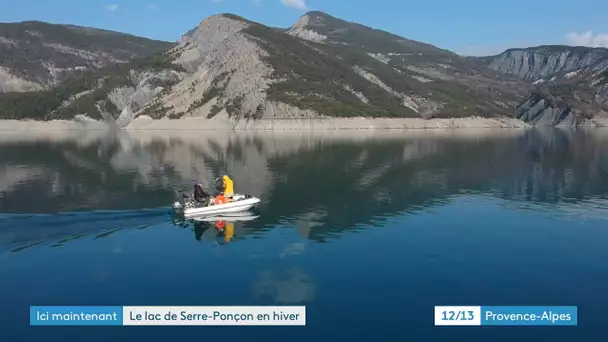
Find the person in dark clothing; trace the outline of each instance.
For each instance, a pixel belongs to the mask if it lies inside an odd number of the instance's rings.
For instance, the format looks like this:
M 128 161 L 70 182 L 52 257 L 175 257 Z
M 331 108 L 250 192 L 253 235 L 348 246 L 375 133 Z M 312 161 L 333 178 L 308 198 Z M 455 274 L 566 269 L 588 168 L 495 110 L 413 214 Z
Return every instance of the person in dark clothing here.
M 205 191 L 201 182 L 198 182 L 194 187 L 194 197 L 195 201 L 207 205 L 211 196 L 207 193 Z

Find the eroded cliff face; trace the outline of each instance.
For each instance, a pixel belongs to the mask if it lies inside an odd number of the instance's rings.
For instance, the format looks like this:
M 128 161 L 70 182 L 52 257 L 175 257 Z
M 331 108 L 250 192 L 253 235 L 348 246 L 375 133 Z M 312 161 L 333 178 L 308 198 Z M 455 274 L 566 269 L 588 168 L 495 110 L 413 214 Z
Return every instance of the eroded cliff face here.
M 566 127 L 571 126 L 597 126 L 593 121 L 586 117 L 579 111 L 567 106 L 561 108 L 550 103 L 547 98 L 541 96 L 537 97 L 532 97 L 521 104 L 517 107 L 517 118 L 533 126 L 555 127 L 564 126 Z
M 539 84 L 537 90 L 526 100 L 517 107 L 517 118 L 536 126 L 608 126 L 608 67 L 599 67 L 595 66 L 578 72 L 572 72 L 559 79 L 555 75 L 553 80 L 545 84 Z
M 142 71 L 130 70 L 130 78 L 133 82 L 133 86 L 114 88 L 107 96 L 108 100 L 112 102 L 119 113 L 117 118 L 115 113 L 111 119 L 115 119 L 119 126 L 126 126 L 135 119 L 135 114 L 154 99 L 159 94 L 164 90 L 169 88 L 171 84 L 177 83 L 185 77 L 185 73 L 172 70 L 148 70 Z
M 496 56 L 475 58 L 490 68 L 499 72 L 516 76 L 533 84 L 536 88 L 529 96 L 516 107 L 516 117 L 531 125 L 540 126 L 604 126 L 608 100 L 607 83 L 608 77 L 608 49 L 564 46 L 542 46 L 524 49 L 510 49 Z
M 509 50 L 497 56 L 491 58 L 488 65 L 492 69 L 504 73 L 513 75 L 527 80 L 534 81 L 541 79 L 549 80 L 551 76 L 563 72 L 569 72 L 590 67 L 608 57 L 608 50 L 602 49 L 582 49 L 576 50 L 572 48 L 565 47 L 561 49 L 548 47 L 533 49 Z

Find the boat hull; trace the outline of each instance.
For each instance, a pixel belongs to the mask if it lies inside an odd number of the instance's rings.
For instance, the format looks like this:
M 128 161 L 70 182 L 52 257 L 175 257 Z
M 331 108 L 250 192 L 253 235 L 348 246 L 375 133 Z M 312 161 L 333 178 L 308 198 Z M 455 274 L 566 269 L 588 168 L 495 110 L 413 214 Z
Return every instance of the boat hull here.
M 174 204 L 174 210 L 183 214 L 187 218 L 191 217 L 223 215 L 248 211 L 260 202 L 260 199 L 255 197 L 240 195 L 235 195 L 230 203 L 221 204 L 217 204 L 201 207 L 187 205 L 183 207 Z
M 241 213 L 229 213 L 218 215 L 205 216 L 197 217 L 193 217 L 193 220 L 201 222 L 229 221 L 235 222 L 246 221 L 251 221 L 259 217 L 259 215 L 254 215 L 250 212 L 245 212 Z

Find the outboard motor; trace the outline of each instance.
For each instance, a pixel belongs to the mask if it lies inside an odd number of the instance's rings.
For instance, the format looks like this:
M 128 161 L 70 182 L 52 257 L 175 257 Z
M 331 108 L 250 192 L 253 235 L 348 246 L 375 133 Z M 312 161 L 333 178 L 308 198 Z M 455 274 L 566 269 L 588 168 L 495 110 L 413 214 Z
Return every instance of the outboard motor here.
M 182 211 L 185 207 L 185 200 L 189 197 L 185 194 L 175 191 L 174 190 L 175 194 L 174 202 L 172 206 L 173 210 L 177 213 Z

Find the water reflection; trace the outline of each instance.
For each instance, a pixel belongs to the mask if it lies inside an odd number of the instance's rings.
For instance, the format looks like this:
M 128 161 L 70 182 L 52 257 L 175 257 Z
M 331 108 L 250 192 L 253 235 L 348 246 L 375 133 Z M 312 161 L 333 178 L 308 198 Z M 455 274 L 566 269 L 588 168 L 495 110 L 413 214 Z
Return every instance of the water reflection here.
M 261 271 L 253 286 L 254 297 L 259 298 L 270 297 L 273 302 L 280 304 L 300 304 L 314 300 L 316 287 L 314 282 L 310 275 L 298 268 L 291 268 L 283 271 L 275 271 L 267 270 Z
M 391 132 L 290 132 L 222 134 L 211 132 L 97 132 L 90 134 L 71 132 L 55 136 L 47 131 L 43 137 L 29 133 L 2 135 L 0 145 L 0 211 L 11 214 L 0 222 L 0 242 L 26 244 L 51 238 L 67 238 L 74 234 L 108 234 L 121 227 L 145 225 L 164 220 L 175 189 L 189 190 L 196 179 L 209 185 L 221 174 L 230 174 L 235 181 L 236 192 L 252 194 L 263 200 L 258 209 L 259 218 L 248 223 L 242 234 L 260 234 L 280 224 L 288 223 L 296 227 L 300 236 L 320 242 L 396 214 L 416 214 L 448 202 L 463 194 L 482 194 L 503 198 L 516 207 L 531 206 L 538 211 L 546 205 L 580 215 L 606 216 L 608 134 L 601 130 L 503 130 L 474 132 L 453 131 Z M 213 239 L 213 230 L 203 229 L 210 222 L 197 222 L 195 232 L 196 240 Z M 17 213 L 53 213 L 67 211 L 77 214 L 21 217 Z M 110 214 L 90 213 L 91 210 L 122 211 Z M 24 225 L 34 229 L 16 229 Z
M 243 233 L 243 226 L 239 223 L 252 221 L 260 216 L 250 212 L 245 212 L 238 216 L 220 216 L 202 217 L 191 219 L 180 224 L 181 227 L 188 226 L 189 222 L 192 224 L 192 230 L 197 241 L 213 241 L 217 246 L 228 244 Z

